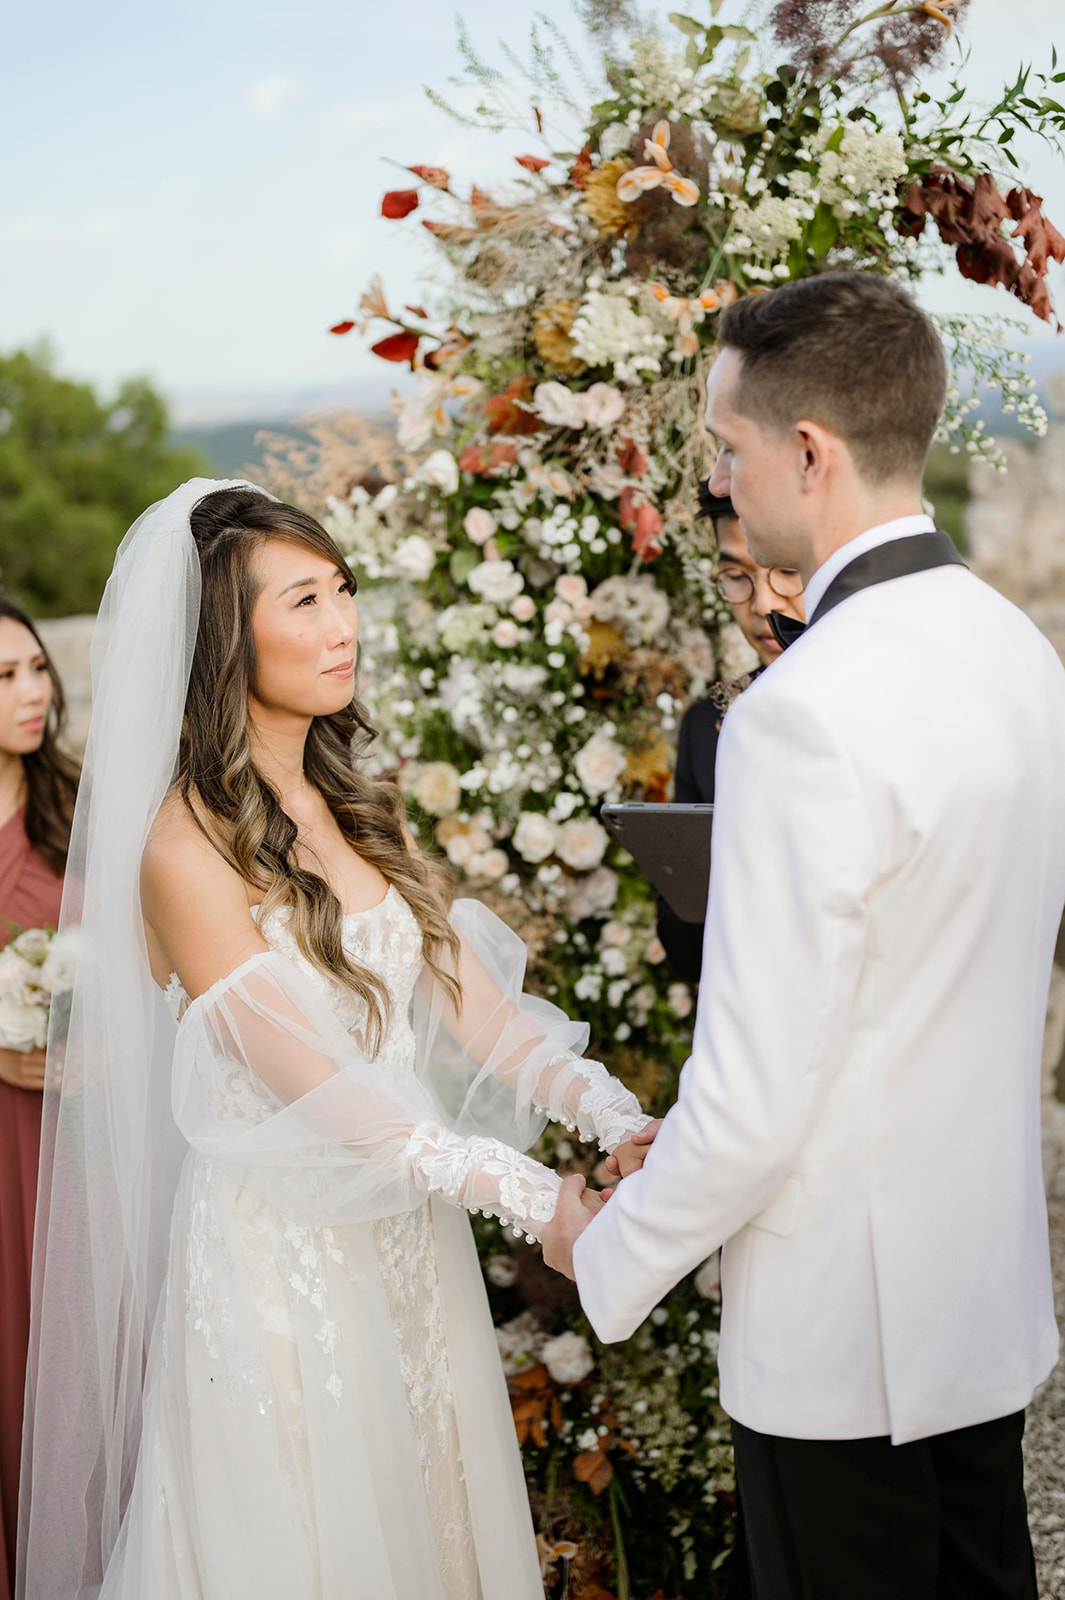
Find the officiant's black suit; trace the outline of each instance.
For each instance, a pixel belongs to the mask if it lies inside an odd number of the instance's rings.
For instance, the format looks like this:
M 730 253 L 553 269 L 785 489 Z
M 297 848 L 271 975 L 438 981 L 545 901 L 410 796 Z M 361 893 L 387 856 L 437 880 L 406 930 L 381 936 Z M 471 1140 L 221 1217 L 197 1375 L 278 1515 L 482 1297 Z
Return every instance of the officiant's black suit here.
M 712 699 L 705 699 L 690 706 L 683 716 L 678 734 L 674 792 L 674 800 L 683 803 L 712 803 L 714 798 L 714 772 L 718 741 L 723 713 Z M 704 922 L 685 922 L 659 896 L 657 916 L 658 933 L 672 967 L 680 977 L 691 983 L 698 982 L 701 969 Z

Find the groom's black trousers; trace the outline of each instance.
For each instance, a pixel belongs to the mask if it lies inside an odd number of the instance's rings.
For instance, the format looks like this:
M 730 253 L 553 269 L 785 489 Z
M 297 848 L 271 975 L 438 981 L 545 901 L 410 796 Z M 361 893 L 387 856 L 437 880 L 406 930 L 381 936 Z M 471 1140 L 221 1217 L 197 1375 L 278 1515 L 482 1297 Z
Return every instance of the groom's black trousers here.
M 825 1442 L 764 1435 L 732 1422 L 742 1520 L 754 1600 L 1037 1600 L 1036 1574 L 1028 1526 L 1021 1449 L 1024 1412 L 897 1447 L 887 1437 Z

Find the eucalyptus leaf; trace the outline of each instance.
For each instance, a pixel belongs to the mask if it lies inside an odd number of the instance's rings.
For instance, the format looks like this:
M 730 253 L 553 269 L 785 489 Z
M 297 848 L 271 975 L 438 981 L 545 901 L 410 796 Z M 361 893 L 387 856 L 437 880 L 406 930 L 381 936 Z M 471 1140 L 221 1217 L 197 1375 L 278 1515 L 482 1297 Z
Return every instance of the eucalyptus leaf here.
M 667 17 L 671 24 L 680 31 L 692 38 L 700 36 L 704 31 L 704 25 L 693 18 L 678 12 L 670 12 Z
M 449 572 L 453 582 L 460 588 L 464 586 L 469 573 L 481 562 L 482 557 L 477 550 L 460 548 L 453 551 L 449 560 Z
M 839 223 L 830 205 L 821 201 L 809 227 L 806 237 L 807 246 L 816 257 L 823 256 L 835 244 L 839 230 Z

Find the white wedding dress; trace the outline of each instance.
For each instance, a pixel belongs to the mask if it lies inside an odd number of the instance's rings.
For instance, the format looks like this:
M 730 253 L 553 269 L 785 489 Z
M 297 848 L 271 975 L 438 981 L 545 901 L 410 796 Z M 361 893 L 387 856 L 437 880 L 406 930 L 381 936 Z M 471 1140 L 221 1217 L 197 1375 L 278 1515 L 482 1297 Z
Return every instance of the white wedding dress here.
M 554 1173 L 489 1134 L 503 1117 L 535 1134 L 547 1112 L 609 1149 L 647 1122 L 636 1099 L 599 1067 L 558 1044 L 574 1030 L 553 1007 L 519 995 L 524 953 L 514 935 L 475 902 L 459 902 L 452 919 L 463 939 L 463 1014 L 452 1018 L 423 968 L 420 930 L 403 897 L 392 887 L 379 906 L 344 918 L 345 948 L 384 979 L 393 1005 L 384 1043 L 371 1061 L 361 1051 L 357 1018 L 346 993 L 302 957 L 282 909 L 259 923 L 270 948 L 191 1002 L 174 976 L 166 996 L 177 1021 L 173 1112 L 190 1145 L 172 1214 L 167 1272 L 148 1363 L 138 1475 L 100 1594 L 114 1600 L 541 1600 L 541 1582 L 518 1447 L 465 1208 L 491 1212 L 533 1239 L 553 1212 L 559 1181 Z

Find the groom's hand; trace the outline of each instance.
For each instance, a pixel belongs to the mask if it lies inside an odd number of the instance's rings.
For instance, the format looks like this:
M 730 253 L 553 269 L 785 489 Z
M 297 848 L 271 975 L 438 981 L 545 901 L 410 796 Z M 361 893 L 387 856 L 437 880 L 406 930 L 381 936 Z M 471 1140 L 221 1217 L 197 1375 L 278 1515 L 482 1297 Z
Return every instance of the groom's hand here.
M 606 1157 L 605 1164 L 610 1172 L 626 1177 L 642 1167 L 648 1151 L 662 1125 L 663 1119 L 656 1119 L 648 1124 L 645 1128 L 617 1147 L 613 1153 Z
M 575 1277 L 572 1256 L 574 1244 L 592 1220 L 594 1210 L 602 1209 L 603 1198 L 587 1188 L 584 1175 L 574 1174 L 563 1179 L 554 1216 L 542 1232 L 541 1240 L 544 1259 L 547 1265 L 573 1281 Z

